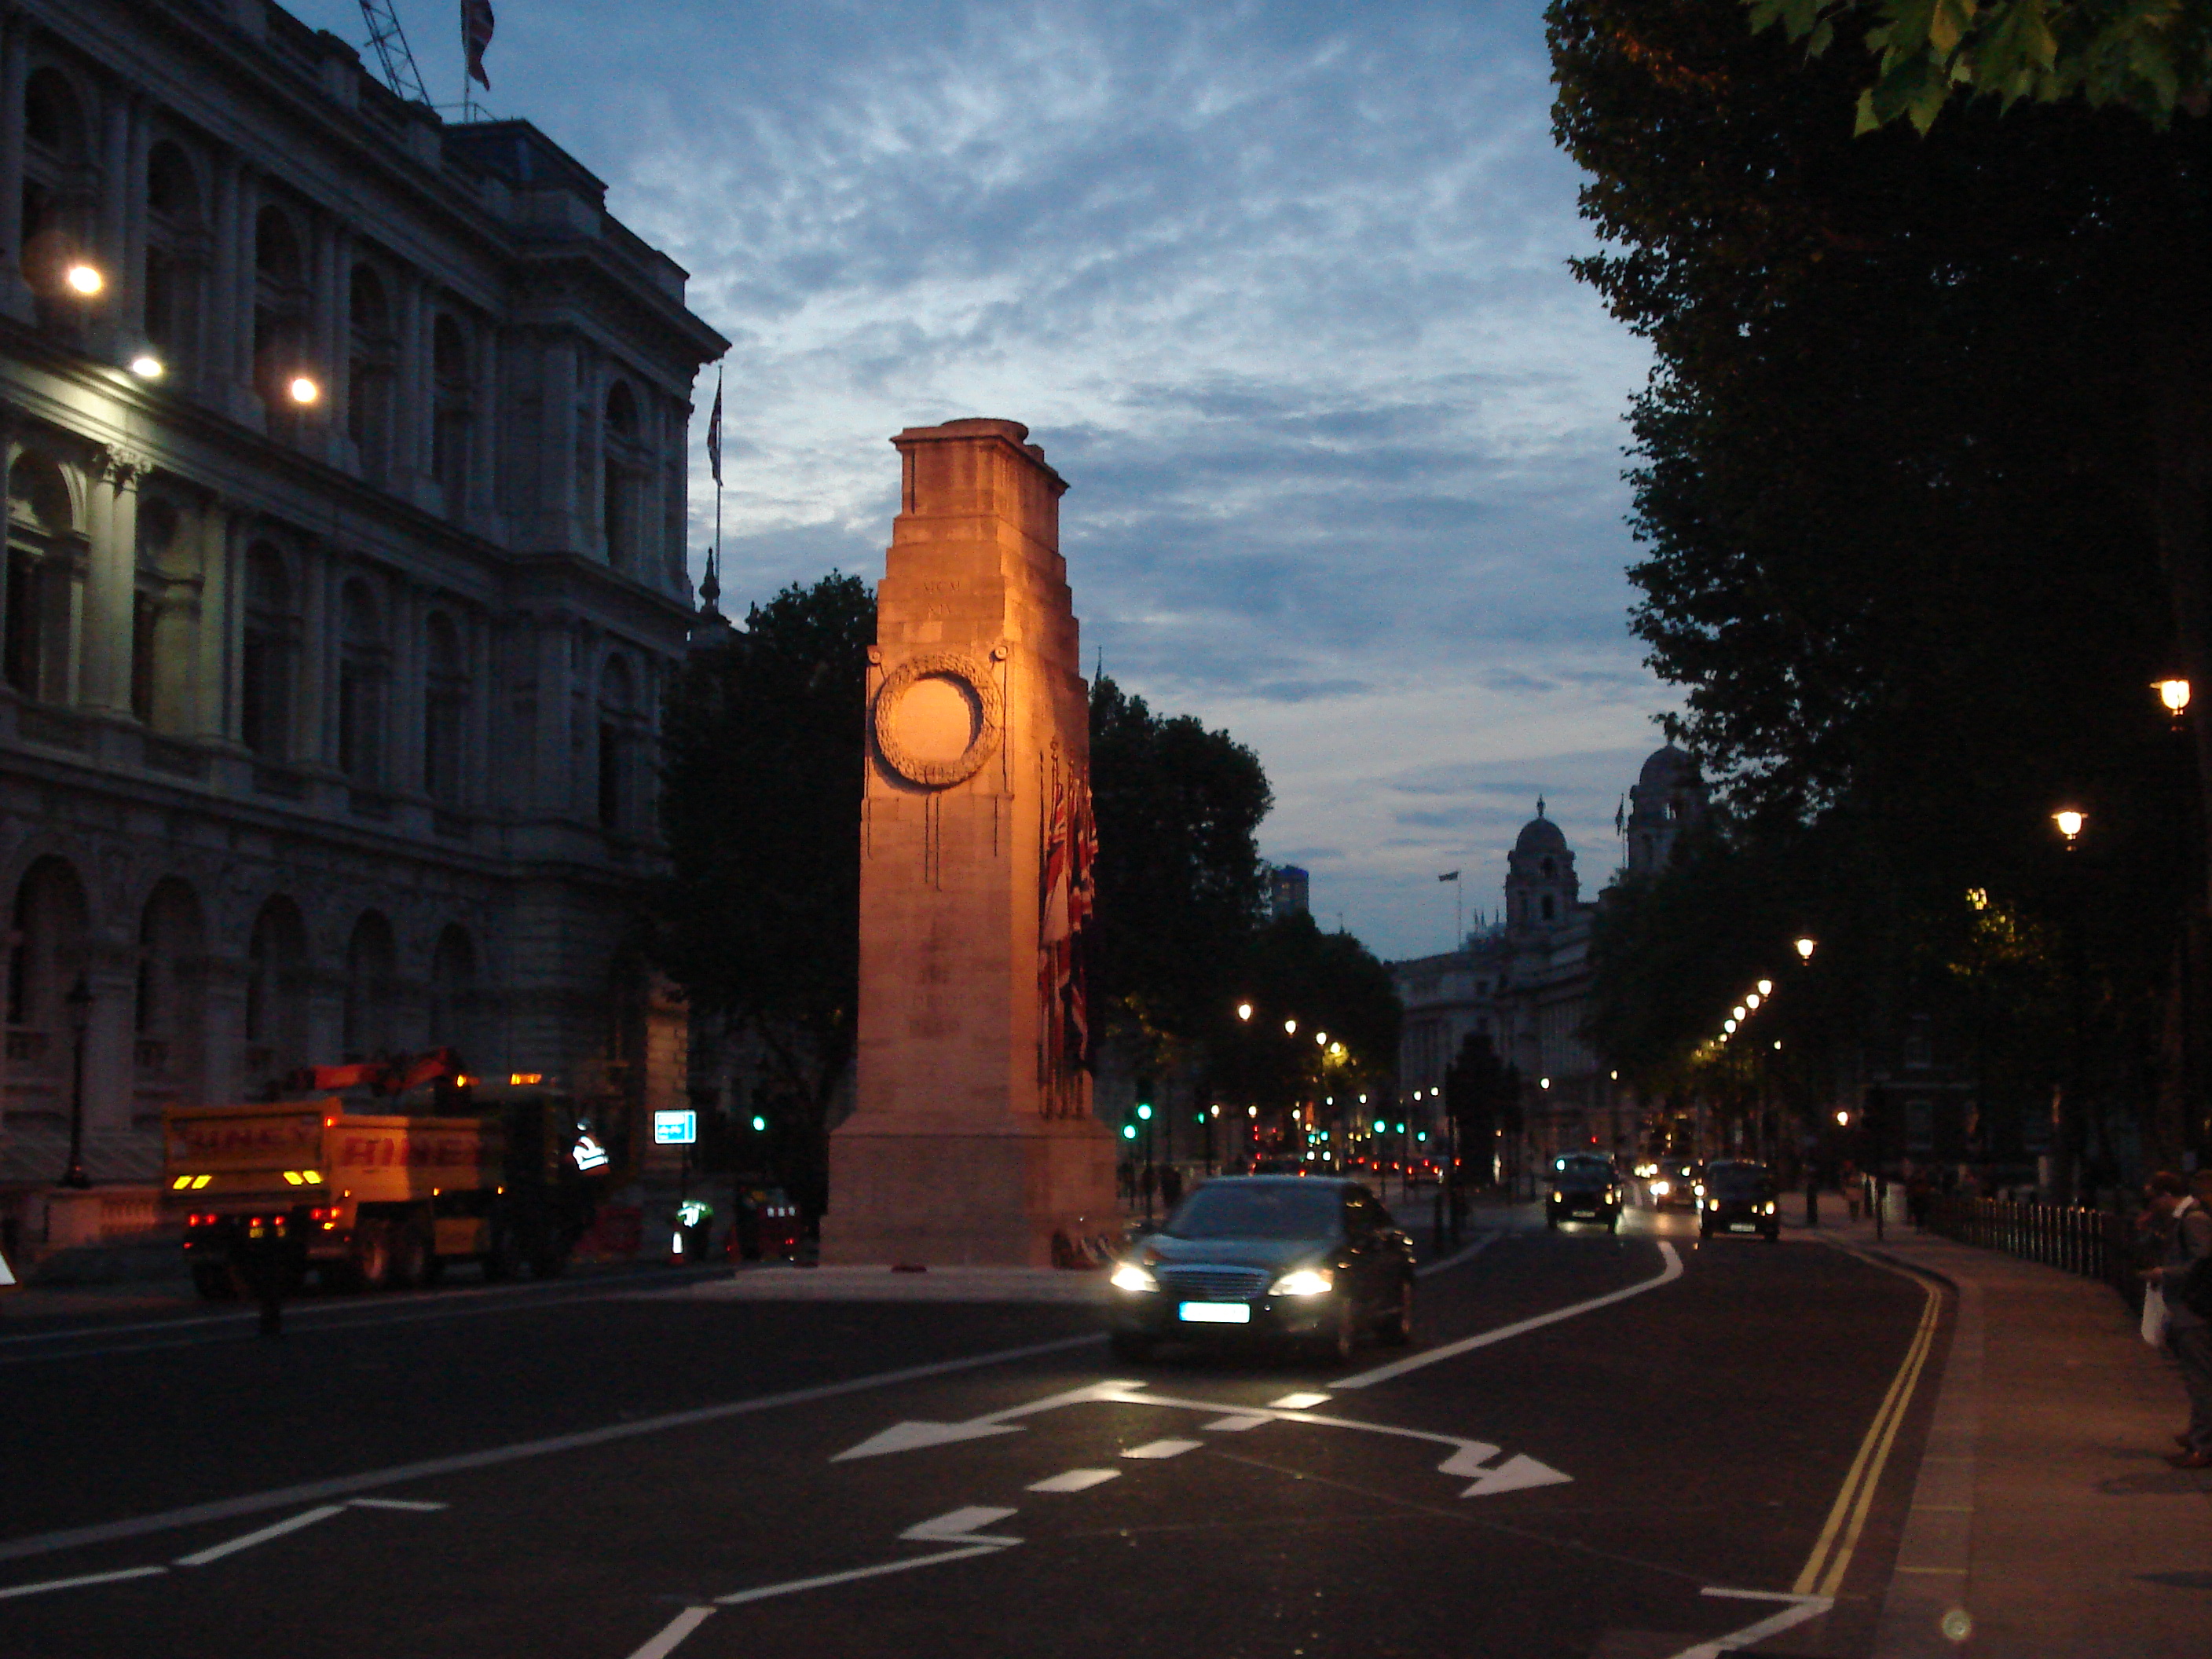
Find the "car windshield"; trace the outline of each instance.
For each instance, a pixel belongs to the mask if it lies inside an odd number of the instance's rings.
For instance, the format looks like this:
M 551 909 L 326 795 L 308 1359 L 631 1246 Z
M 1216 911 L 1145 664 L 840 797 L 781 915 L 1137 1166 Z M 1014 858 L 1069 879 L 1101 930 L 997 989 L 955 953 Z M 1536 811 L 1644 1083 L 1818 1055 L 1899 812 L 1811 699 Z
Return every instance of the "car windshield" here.
M 1302 1182 L 1207 1184 L 1191 1195 L 1169 1220 L 1163 1231 L 1173 1237 L 1285 1238 L 1322 1237 L 1336 1232 L 1341 1200 L 1336 1187 Z
M 1759 1198 L 1771 1195 L 1774 1188 L 1771 1174 L 1763 1165 L 1737 1165 L 1715 1166 L 1708 1174 L 1708 1185 L 1717 1196 L 1731 1199 Z
M 1609 1164 L 1600 1159 L 1583 1158 L 1565 1159 L 1555 1166 L 1553 1176 L 1556 1182 L 1582 1186 L 1608 1183 L 1612 1173 Z

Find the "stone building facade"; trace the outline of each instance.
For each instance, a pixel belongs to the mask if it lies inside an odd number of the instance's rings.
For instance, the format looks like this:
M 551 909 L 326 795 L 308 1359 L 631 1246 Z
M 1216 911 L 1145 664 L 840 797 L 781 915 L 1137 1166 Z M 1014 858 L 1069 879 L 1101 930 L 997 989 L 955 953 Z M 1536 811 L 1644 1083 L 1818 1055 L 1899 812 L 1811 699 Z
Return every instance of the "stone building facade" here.
M 6 571 L 0 618 L 0 900 L 10 904 L 0 1079 L 0 1202 L 60 1173 L 73 1094 L 81 1085 L 88 1171 L 97 1182 L 145 1178 L 159 1163 L 159 1113 L 170 1103 L 249 1097 L 298 1065 L 454 1043 L 476 1071 L 557 1074 L 601 1101 L 617 1134 L 684 1097 L 684 1022 L 628 949 L 637 883 L 655 867 L 653 748 L 660 696 L 694 622 L 684 559 L 686 437 L 696 372 L 726 345 L 684 306 L 685 273 L 607 215 L 602 184 L 526 122 L 452 125 L 391 94 L 348 46 L 263 0 L 20 0 L 0 5 L 0 428 L 8 483 Z

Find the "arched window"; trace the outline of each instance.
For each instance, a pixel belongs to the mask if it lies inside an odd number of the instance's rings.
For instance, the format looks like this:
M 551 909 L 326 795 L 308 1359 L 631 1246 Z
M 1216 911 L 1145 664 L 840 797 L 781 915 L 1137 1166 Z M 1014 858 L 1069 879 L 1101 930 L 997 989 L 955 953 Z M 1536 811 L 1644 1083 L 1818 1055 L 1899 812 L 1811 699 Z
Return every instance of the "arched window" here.
M 246 1020 L 246 1049 L 245 1072 L 249 1079 L 269 1082 L 308 1062 L 306 1055 L 307 1001 L 306 931 L 298 908 L 289 899 L 279 896 L 270 899 L 260 910 L 249 939 Z
M 89 140 L 82 101 L 70 79 L 58 69 L 45 65 L 30 73 L 25 87 L 24 173 L 22 184 L 22 275 L 40 301 L 43 319 L 50 323 L 66 318 L 76 309 L 64 280 L 67 265 L 82 253 L 93 205 L 88 191 Z
M 243 647 L 240 737 L 248 749 L 267 761 L 283 762 L 292 753 L 292 714 L 300 629 L 292 584 L 284 556 L 275 545 L 263 541 L 250 547 L 246 560 L 246 611 Z
M 289 390 L 295 377 L 320 380 L 323 370 L 308 360 L 307 325 L 311 299 L 300 235 L 287 211 L 271 205 L 261 210 L 255 227 L 254 385 L 263 401 L 271 432 L 289 435 L 297 432 L 299 405 Z
M 164 1106 L 182 1102 L 199 1076 L 203 1013 L 204 933 L 201 909 L 192 889 L 183 881 L 171 877 L 157 884 L 142 915 L 134 1015 L 134 1121 L 156 1121 Z
M 365 263 L 356 265 L 350 276 L 348 423 L 364 477 L 379 483 L 386 480 L 391 466 L 390 438 L 398 349 L 386 283 L 375 267 Z
M 1540 911 L 1542 920 L 1548 922 L 1556 920 L 1555 900 L 1552 895 L 1546 894 L 1540 897 Z
M 633 810 L 630 772 L 636 722 L 635 678 L 627 659 L 619 655 L 609 657 L 600 676 L 597 779 L 598 817 L 602 829 L 617 832 L 630 830 Z
M 386 701 L 389 676 L 389 652 L 379 610 L 366 582 L 356 580 L 345 584 L 341 602 L 341 651 L 338 691 L 338 763 L 340 769 L 358 786 L 374 788 L 385 779 Z
M 608 561 L 612 568 L 627 572 L 635 571 L 638 559 L 640 485 L 644 466 L 637 402 L 627 382 L 617 380 L 608 392 L 605 408 L 601 507 L 603 532 Z
M 433 956 L 430 974 L 428 1042 L 431 1047 L 454 1047 L 465 1060 L 474 1057 L 474 1000 L 477 975 L 475 950 L 465 929 L 451 924 L 441 932 Z
M 441 313 L 433 327 L 434 404 L 432 434 L 432 472 L 441 486 L 444 510 L 449 519 L 460 520 L 465 514 L 470 461 L 471 392 L 470 356 L 462 328 L 452 315 Z
M 348 945 L 342 1036 L 342 1045 L 349 1060 L 391 1054 L 396 1048 L 393 1006 L 396 975 L 396 953 L 391 925 L 380 914 L 369 910 L 359 918 Z
M 12 912 L 7 992 L 7 1049 L 12 1077 L 52 1078 L 52 1103 L 58 1109 L 71 1037 L 67 997 L 83 975 L 88 961 L 88 913 L 83 888 L 74 868 L 61 857 L 49 856 L 34 861 L 18 885 Z
M 155 356 L 171 371 L 185 369 L 195 336 L 207 244 L 200 185 L 194 167 L 181 146 L 165 139 L 154 144 L 148 156 L 144 298 L 145 332 Z
M 423 744 L 423 787 L 436 803 L 451 807 L 463 804 L 468 678 L 460 633 L 446 614 L 433 612 L 425 628 L 425 681 Z
M 46 457 L 27 453 L 17 459 L 9 472 L 4 617 L 0 617 L 0 663 L 7 684 L 25 697 L 50 702 L 66 701 L 70 694 L 72 594 L 86 555 L 82 538 L 76 533 L 70 490 L 58 465 Z
M 1557 870 L 1555 860 L 1550 857 L 1546 857 L 1541 861 L 1541 875 L 1547 880 L 1556 878 Z

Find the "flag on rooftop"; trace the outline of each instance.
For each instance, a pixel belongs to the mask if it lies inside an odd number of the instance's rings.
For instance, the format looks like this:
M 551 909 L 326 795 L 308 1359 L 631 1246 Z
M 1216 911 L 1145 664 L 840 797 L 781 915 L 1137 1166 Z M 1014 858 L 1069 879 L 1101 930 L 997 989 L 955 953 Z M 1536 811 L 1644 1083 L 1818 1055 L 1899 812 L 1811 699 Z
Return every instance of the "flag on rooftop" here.
M 1441 882 L 1457 882 L 1460 878 L 1460 872 L 1456 869 L 1451 872 L 1439 874 L 1437 879 Z
M 460 0 L 461 25 L 468 75 L 489 90 L 490 84 L 483 59 L 495 33 L 495 20 L 490 0 Z
M 706 443 L 713 478 L 718 485 L 721 484 L 723 399 L 721 374 L 718 368 L 717 389 L 708 428 Z

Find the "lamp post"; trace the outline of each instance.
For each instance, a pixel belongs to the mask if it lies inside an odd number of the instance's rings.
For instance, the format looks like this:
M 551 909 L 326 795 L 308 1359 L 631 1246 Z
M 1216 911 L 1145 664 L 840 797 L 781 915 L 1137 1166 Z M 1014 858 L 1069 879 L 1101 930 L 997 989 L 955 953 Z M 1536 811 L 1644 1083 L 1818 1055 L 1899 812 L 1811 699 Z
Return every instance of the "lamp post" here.
M 58 1184 L 64 1188 L 84 1189 L 91 1184 L 82 1161 L 84 1110 L 84 1084 L 87 1036 L 93 995 L 84 975 L 80 974 L 64 998 L 72 1031 L 73 1066 L 70 1105 L 70 1127 L 68 1164 Z

